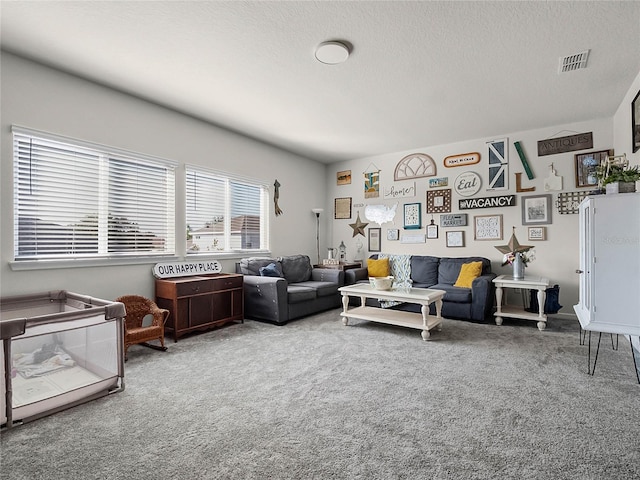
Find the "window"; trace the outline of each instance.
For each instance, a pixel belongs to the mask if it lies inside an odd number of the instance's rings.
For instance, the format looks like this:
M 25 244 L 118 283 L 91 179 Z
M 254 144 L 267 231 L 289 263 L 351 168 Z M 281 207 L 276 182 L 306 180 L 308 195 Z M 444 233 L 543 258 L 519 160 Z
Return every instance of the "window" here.
M 175 254 L 175 165 L 167 161 L 79 141 L 14 127 L 13 132 L 14 162 L 14 253 L 15 260 L 72 259 Z
M 229 176 L 187 166 L 186 175 L 186 196 L 187 254 L 223 252 L 242 252 L 268 249 L 267 213 L 268 191 L 267 186 L 254 181 L 230 177 Z

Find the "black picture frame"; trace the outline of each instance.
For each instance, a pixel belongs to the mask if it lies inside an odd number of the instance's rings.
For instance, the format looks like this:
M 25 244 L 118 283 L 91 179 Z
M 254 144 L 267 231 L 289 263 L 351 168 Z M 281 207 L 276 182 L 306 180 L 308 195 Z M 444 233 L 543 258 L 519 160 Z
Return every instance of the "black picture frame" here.
M 634 98 L 631 104 L 632 124 L 632 149 L 633 153 L 637 152 L 640 148 L 640 90 Z
M 368 252 L 381 252 L 381 228 L 368 228 Z

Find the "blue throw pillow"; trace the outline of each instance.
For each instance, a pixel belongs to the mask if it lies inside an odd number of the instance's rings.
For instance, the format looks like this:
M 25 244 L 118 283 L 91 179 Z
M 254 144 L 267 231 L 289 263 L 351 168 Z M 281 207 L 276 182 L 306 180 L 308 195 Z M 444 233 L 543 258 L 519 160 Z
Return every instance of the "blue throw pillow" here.
M 261 276 L 278 277 L 282 277 L 282 272 L 280 266 L 275 263 L 271 263 L 266 266 L 260 268 L 259 271 Z

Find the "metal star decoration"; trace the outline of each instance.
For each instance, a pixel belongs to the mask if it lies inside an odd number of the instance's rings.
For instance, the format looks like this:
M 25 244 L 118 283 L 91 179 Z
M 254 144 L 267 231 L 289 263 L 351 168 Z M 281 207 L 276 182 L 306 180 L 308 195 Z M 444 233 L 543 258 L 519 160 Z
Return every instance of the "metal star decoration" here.
M 507 245 L 499 246 L 494 247 L 499 250 L 501 253 L 505 254 L 521 252 L 525 252 L 533 248 L 533 245 L 521 245 L 517 239 L 515 235 L 515 227 L 514 225 L 512 235 Z
M 353 228 L 353 234 L 352 238 L 359 234 L 365 237 L 364 228 L 369 224 L 367 223 L 362 222 L 359 216 L 359 211 L 357 214 L 357 218 L 355 223 L 349 224 L 349 226 Z

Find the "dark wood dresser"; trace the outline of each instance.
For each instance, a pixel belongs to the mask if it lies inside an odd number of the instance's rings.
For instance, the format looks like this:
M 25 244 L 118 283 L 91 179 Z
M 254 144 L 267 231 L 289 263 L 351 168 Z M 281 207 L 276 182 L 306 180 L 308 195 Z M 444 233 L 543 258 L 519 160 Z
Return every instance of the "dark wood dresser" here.
M 179 337 L 191 332 L 213 328 L 231 322 L 238 321 L 243 322 L 243 275 L 221 273 L 219 274 L 157 279 L 155 285 L 157 306 L 168 309 L 171 313 L 165 326 L 165 333 L 171 333 L 176 343 Z

